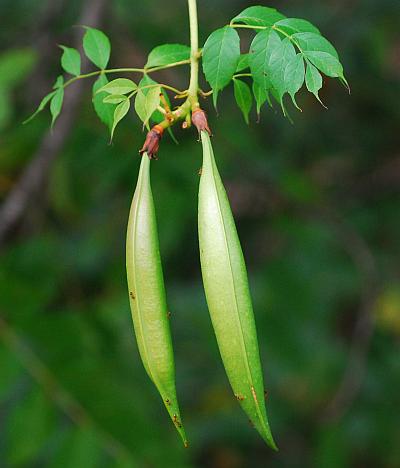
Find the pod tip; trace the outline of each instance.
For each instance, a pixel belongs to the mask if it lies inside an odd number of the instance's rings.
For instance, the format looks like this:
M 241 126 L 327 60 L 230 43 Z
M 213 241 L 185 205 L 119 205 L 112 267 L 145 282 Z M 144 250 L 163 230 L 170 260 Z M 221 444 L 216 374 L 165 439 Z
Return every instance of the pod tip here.
M 276 444 L 270 432 L 266 432 L 268 433 L 262 434 L 261 433 L 262 437 L 269 447 L 275 451 L 279 451 L 279 449 Z
M 270 446 L 274 451 L 278 452 L 279 450 L 279 449 L 273 440 L 271 440 L 270 445 Z

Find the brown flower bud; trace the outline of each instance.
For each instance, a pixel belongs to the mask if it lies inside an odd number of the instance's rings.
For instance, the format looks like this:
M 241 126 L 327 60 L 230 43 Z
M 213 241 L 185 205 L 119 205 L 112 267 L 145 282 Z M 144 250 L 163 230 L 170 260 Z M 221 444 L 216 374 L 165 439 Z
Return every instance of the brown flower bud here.
M 138 153 L 142 154 L 146 152 L 150 159 L 157 159 L 156 155 L 159 149 L 159 145 L 164 129 L 159 125 L 155 125 L 147 134 L 144 144 L 142 148 Z
M 205 131 L 211 136 L 212 134 L 210 128 L 209 128 L 206 114 L 202 109 L 198 108 L 199 109 L 195 109 L 192 113 L 192 121 L 193 125 L 197 128 L 198 132 Z

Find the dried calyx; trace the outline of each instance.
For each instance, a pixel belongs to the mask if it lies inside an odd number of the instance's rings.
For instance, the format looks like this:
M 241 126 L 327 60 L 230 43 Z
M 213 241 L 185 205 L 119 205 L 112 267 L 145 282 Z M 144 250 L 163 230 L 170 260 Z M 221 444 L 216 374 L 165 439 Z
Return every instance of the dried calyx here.
M 206 131 L 211 137 L 212 133 L 209 127 L 207 117 L 205 111 L 199 108 L 196 109 L 192 111 L 192 121 L 193 125 L 197 128 L 200 136 L 201 132 L 202 131 Z
M 157 159 L 157 154 L 159 147 L 160 141 L 164 131 L 163 127 L 159 125 L 155 125 L 147 134 L 144 144 L 142 148 L 139 152 L 140 154 L 147 153 L 149 159 Z

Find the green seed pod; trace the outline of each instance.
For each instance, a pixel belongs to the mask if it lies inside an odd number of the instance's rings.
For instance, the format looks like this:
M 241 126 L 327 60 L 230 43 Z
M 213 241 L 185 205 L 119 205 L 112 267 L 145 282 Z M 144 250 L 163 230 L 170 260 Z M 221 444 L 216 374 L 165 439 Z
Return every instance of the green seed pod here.
M 248 283 L 246 268 L 230 205 L 216 165 L 209 135 L 203 130 L 201 136 L 203 148 L 203 164 L 199 192 L 199 237 L 201 268 L 207 302 L 223 363 L 235 396 L 255 427 L 263 438 L 272 448 L 277 449 L 270 430 L 265 407 L 263 380 L 254 317 Z
M 145 369 L 158 390 L 169 414 L 186 447 L 187 445 L 186 435 L 181 420 L 175 385 L 175 370 L 169 320 L 160 254 L 154 205 L 150 182 L 150 160 L 145 152 L 142 158 L 138 180 L 130 211 L 127 233 L 126 256 L 127 275 L 130 303 L 134 327 L 139 350 Z

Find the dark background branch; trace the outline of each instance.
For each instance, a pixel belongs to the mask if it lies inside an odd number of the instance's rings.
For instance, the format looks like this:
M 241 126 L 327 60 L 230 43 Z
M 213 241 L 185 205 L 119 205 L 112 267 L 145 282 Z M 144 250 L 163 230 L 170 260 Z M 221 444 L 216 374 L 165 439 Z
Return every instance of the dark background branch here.
M 44 186 L 53 162 L 62 150 L 74 123 L 85 84 L 82 79 L 66 90 L 63 110 L 53 130 L 49 130 L 45 135 L 38 149 L 14 186 L 0 207 L 0 246 L 21 220 L 25 213 L 35 202 L 36 197 Z M 88 0 L 84 3 L 79 24 L 95 27 L 100 27 L 102 22 L 107 4 L 106 0 Z M 76 30 L 75 47 L 81 50 L 81 31 Z M 88 65 L 88 60 L 84 57 L 82 61 L 84 67 Z

